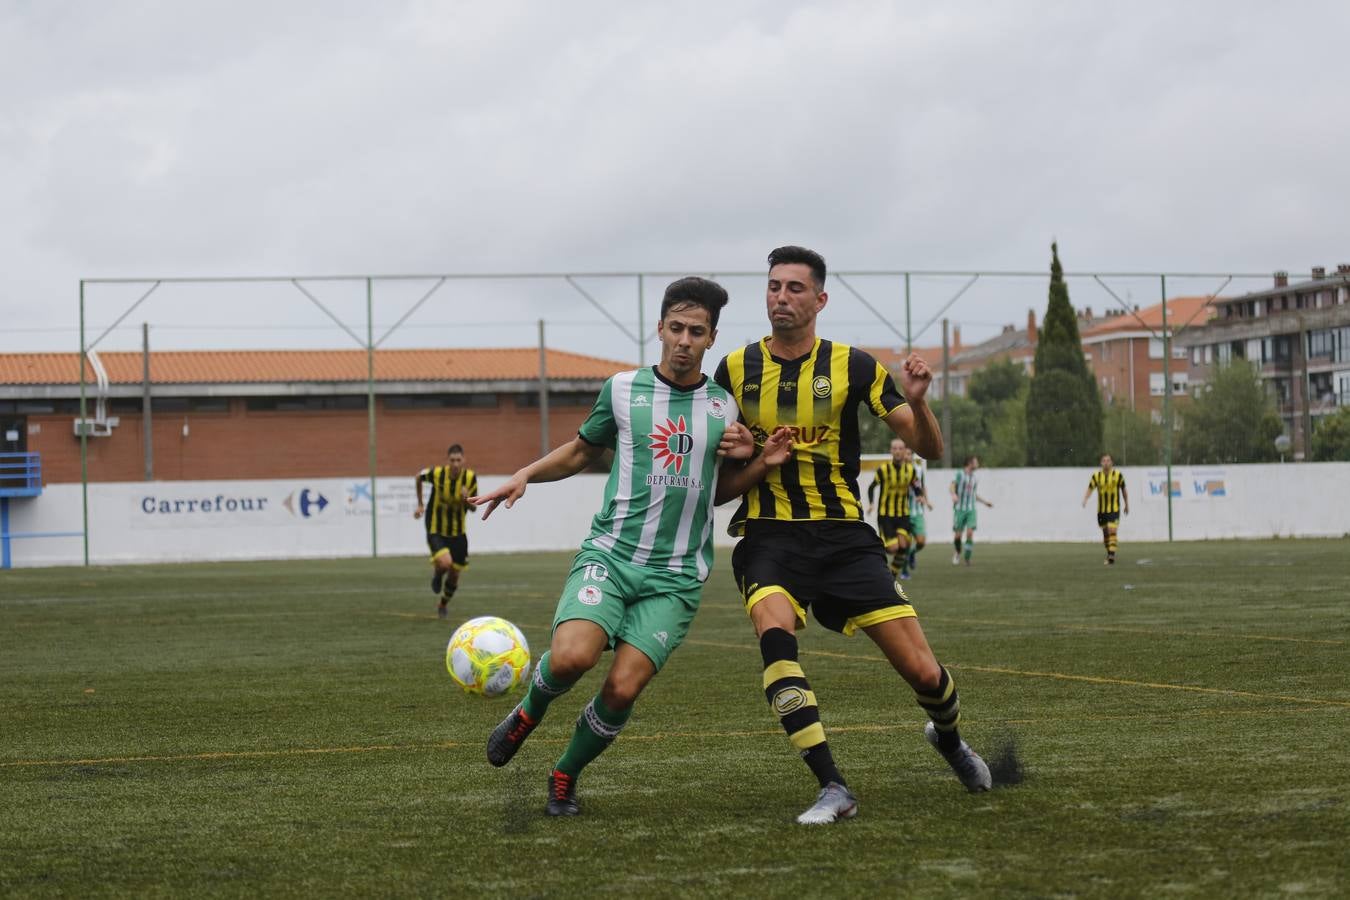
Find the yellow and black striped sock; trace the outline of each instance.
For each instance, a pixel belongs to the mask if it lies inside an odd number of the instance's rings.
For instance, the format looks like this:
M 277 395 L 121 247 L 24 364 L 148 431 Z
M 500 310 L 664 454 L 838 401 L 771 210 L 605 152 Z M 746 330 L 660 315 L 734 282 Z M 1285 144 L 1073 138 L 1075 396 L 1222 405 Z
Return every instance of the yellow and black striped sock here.
M 1114 557 L 1116 553 L 1118 545 L 1117 534 L 1115 530 L 1108 530 L 1107 535 L 1106 546 L 1108 557 Z
M 764 665 L 763 684 L 766 698 L 777 715 L 791 742 L 823 787 L 831 782 L 846 784 L 833 760 L 820 719 L 816 699 L 798 662 L 798 645 L 794 635 L 782 628 L 771 628 L 761 636 L 760 645 Z
M 933 722 L 937 730 L 939 746 L 944 751 L 954 750 L 960 743 L 959 727 L 960 713 L 959 695 L 953 681 L 945 667 L 941 667 L 941 679 L 935 690 L 931 693 L 916 692 L 916 700 Z

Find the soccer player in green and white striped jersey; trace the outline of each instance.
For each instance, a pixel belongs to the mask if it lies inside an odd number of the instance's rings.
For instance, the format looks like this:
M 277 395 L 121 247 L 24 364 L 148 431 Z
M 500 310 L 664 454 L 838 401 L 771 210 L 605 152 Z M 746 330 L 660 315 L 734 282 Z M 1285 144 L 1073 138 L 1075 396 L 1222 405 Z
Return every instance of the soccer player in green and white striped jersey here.
M 713 561 L 713 504 L 738 497 L 788 458 L 792 445 L 791 431 L 779 428 L 765 439 L 762 453 L 746 465 L 721 466 L 721 456 L 739 460 L 752 458 L 756 443 L 729 392 L 700 372 L 704 354 L 714 341 L 719 313 L 727 301 L 727 291 L 710 280 L 690 276 L 671 283 L 664 295 L 658 327 L 663 356 L 657 366 L 618 374 L 608 380 L 575 439 L 515 473 L 503 486 L 469 501 L 484 508 L 484 520 L 501 502 L 510 508 L 532 482 L 559 480 L 580 472 L 608 447 L 615 455 L 600 508 L 575 560 L 555 612 L 550 649 L 539 658 L 526 698 L 491 732 L 486 756 L 494 766 L 506 765 L 544 715 L 549 705 L 596 665 L 605 648 L 616 653 L 600 690 L 584 708 L 567 747 L 550 774 L 545 812 L 553 817 L 579 814 L 575 783 L 581 771 L 616 738 L 628 720 L 637 697 L 687 635 Z
M 950 492 L 953 503 L 953 543 L 955 551 L 952 561 L 952 565 L 958 565 L 962 558 L 962 531 L 965 531 L 964 561 L 968 567 L 971 563 L 975 531 L 977 526 L 977 502 L 990 508 L 994 505 L 978 495 L 976 488 L 976 472 L 980 465 L 978 457 L 972 455 L 966 459 L 963 469 L 957 473 L 950 486 Z

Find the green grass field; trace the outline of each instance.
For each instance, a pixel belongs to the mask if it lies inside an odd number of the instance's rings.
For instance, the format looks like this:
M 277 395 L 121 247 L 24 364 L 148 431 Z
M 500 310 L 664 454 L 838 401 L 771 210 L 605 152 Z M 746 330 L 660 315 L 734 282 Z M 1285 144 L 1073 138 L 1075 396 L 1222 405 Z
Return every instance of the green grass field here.
M 1014 742 L 1026 778 L 984 795 L 967 795 L 921 736 L 923 714 L 869 641 L 810 628 L 802 634 L 803 664 L 817 694 L 837 760 L 861 802 L 857 820 L 809 829 L 792 824 L 817 789 L 762 699 L 758 650 L 721 556 L 690 638 L 644 695 L 624 735 L 580 780 L 583 816 L 559 821 L 542 816 L 545 778 L 601 672 L 560 700 L 511 765 L 498 771 L 484 761 L 484 737 L 515 701 L 474 698 L 455 691 L 443 667 L 444 643 L 459 620 L 490 612 L 516 621 L 541 653 L 568 554 L 475 558 L 447 623 L 435 619 L 424 561 L 407 559 L 0 571 L 0 895 L 7 896 L 854 896 L 1343 896 L 1350 891 L 1350 546 L 1343 540 L 1123 545 L 1121 565 L 1105 570 L 1096 545 L 979 546 L 972 569 L 951 567 L 949 546 L 930 547 L 910 588 L 931 642 L 962 688 L 966 737 L 992 761 Z

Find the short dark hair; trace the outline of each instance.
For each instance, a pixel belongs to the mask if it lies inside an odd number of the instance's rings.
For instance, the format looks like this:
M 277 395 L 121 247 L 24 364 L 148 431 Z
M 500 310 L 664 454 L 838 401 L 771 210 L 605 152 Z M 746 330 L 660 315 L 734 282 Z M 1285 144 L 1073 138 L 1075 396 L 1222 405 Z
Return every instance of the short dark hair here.
M 963 465 L 968 465 L 978 460 L 978 455 L 974 454 L 967 456 Z
M 778 265 L 795 263 L 807 265 L 811 271 L 817 291 L 824 289 L 827 271 L 826 263 L 822 255 L 815 251 L 804 247 L 792 245 L 775 248 L 768 256 L 768 262 L 770 270 Z
M 458 453 L 463 455 L 463 449 L 461 445 L 456 443 L 449 446 L 447 450 L 447 456 Z
M 721 309 L 728 303 L 728 293 L 720 284 L 709 279 L 697 276 L 686 276 L 671 283 L 665 290 L 660 311 L 660 318 L 664 320 L 669 310 L 674 306 L 693 305 L 704 308 L 708 314 L 711 328 L 716 330 Z

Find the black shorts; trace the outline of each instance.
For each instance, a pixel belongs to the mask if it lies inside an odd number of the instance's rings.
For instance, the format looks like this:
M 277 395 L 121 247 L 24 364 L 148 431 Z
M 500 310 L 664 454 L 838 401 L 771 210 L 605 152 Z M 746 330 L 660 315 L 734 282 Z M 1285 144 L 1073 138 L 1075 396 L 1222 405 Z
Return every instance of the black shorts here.
M 443 552 L 448 551 L 454 565 L 458 568 L 466 568 L 468 564 L 468 546 L 467 535 L 463 534 L 451 537 L 427 532 L 427 543 L 432 558 L 434 559 Z
M 1114 523 L 1118 523 L 1120 516 L 1120 512 L 1112 512 L 1108 513 L 1100 513 L 1096 516 L 1099 527 L 1104 527 L 1108 524 Z
M 812 610 L 817 621 L 828 629 L 850 635 L 859 628 L 894 619 L 917 615 L 889 569 L 884 548 L 876 533 L 862 521 L 833 521 L 785 522 L 769 520 L 751 520 L 746 523 L 746 534 L 733 551 L 732 568 L 747 609 L 769 594 L 782 590 L 794 604 L 801 628 L 805 623 L 806 609 Z
M 898 533 L 903 533 L 907 536 L 913 536 L 913 526 L 910 515 L 896 517 L 890 516 L 878 516 L 878 530 L 883 543 L 888 543 L 896 537 Z

